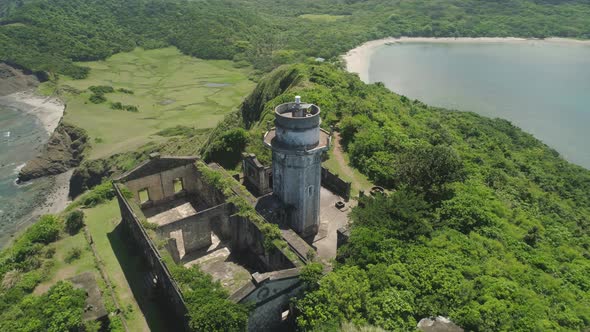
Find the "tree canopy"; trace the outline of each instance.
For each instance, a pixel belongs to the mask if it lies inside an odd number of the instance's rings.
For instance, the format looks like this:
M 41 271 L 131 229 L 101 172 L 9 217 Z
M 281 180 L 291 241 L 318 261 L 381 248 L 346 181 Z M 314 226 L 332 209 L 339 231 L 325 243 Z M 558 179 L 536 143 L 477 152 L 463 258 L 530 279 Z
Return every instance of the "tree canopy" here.
M 38 72 L 60 73 L 76 77 L 86 77 L 88 69 L 74 62 L 102 59 L 119 52 L 131 50 L 135 47 L 156 48 L 170 45 L 178 47 L 185 54 L 208 59 L 231 59 L 239 63 L 253 64 L 256 68 L 266 71 L 283 64 L 301 61 L 309 57 L 332 58 L 365 41 L 391 36 L 454 37 L 506 36 L 543 38 L 550 36 L 577 38 L 590 38 L 590 6 L 587 1 L 554 1 L 508 0 L 497 2 L 473 0 L 461 0 L 393 2 L 385 0 L 345 1 L 318 0 L 246 0 L 230 1 L 138 0 L 7 0 L 0 3 L 0 60 Z
M 353 166 L 372 180 L 388 189 L 389 194 L 363 198 L 361 205 L 352 211 L 351 235 L 348 243 L 339 250 L 338 263 L 333 272 L 323 277 L 297 304 L 300 314 L 297 319 L 299 326 L 307 330 L 331 328 L 347 321 L 360 325 L 368 324 L 391 330 L 413 330 L 420 318 L 443 315 L 465 328 L 476 331 L 580 330 L 590 326 L 590 171 L 565 161 L 551 148 L 504 120 L 486 118 L 473 113 L 452 111 L 431 107 L 392 93 L 379 84 L 365 85 L 355 76 L 328 64 L 283 66 L 264 78 L 247 101 L 266 101 L 245 103 L 242 117 L 229 118 L 221 126 L 245 126 L 253 137 L 261 135 L 273 115 L 271 106 L 290 100 L 299 95 L 322 108 L 322 127 L 336 126 Z M 246 148 L 247 152 L 266 153 L 253 138 Z M 278 82 L 285 88 L 277 89 Z

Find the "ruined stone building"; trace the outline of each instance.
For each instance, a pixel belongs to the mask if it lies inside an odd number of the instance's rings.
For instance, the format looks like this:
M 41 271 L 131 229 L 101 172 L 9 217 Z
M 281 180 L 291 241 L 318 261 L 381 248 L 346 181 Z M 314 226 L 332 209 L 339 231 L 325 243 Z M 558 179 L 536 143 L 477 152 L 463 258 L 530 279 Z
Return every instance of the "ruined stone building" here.
M 303 288 L 299 278 L 300 269 L 313 257 L 326 261 L 335 257 L 337 242 L 336 230 L 347 223 L 347 213 L 342 201 L 347 201 L 350 195 L 350 185 L 321 167 L 322 153 L 329 148 L 330 134 L 320 128 L 320 108 L 314 105 L 301 103 L 298 97 L 295 103 L 280 104 L 275 110 L 275 127 L 264 136 L 264 142 L 272 151 L 272 165 L 262 165 L 254 155 L 246 154 L 243 159 L 243 182 L 249 193 L 236 180 L 229 191 L 212 184 L 205 174 L 212 171 L 230 176 L 217 164 L 204 165 L 197 157 L 175 157 L 153 154 L 150 159 L 117 179 L 114 184 L 122 216 L 122 224 L 128 232 L 130 241 L 137 248 L 149 267 L 153 283 L 152 287 L 157 290 L 158 298 L 187 329 L 186 304 L 179 288 L 170 273 L 164 256 L 171 257 L 174 263 L 186 266 L 198 265 L 202 271 L 209 274 L 229 291 L 232 302 L 252 304 L 254 308 L 250 315 L 248 329 L 254 331 L 285 329 L 292 324 L 290 302 Z M 238 196 L 247 201 L 258 214 L 256 218 L 239 216 L 239 207 L 232 203 L 231 196 Z M 265 239 L 264 223 L 279 224 L 281 239 L 270 244 Z

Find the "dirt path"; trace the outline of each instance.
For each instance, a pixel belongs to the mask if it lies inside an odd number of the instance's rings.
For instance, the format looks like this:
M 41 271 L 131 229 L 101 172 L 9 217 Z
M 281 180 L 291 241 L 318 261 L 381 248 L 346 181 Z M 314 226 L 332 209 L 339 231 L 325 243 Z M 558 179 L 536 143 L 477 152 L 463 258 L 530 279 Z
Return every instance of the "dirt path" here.
M 340 164 L 340 170 L 344 173 L 343 175 L 351 179 L 353 183 L 363 183 L 363 179 L 358 179 L 355 173 L 349 165 L 344 156 L 344 152 L 342 147 L 340 143 L 341 138 L 338 132 L 333 132 L 333 138 L 332 142 L 334 146 L 333 152 L 333 156 L 336 161 L 339 166 Z

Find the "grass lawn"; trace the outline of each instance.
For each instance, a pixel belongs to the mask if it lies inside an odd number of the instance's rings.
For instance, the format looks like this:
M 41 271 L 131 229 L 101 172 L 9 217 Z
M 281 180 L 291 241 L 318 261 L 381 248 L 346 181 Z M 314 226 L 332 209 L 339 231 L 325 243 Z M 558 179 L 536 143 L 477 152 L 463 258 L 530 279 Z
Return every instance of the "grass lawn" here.
M 203 60 L 183 55 L 175 47 L 153 50 L 137 49 L 131 52 L 117 54 L 103 61 L 79 63 L 92 69 L 87 79 L 79 80 L 63 77 L 56 83 L 67 104 L 67 108 L 64 120 L 87 130 L 91 138 L 92 149 L 89 155 L 90 159 L 101 158 L 120 152 L 132 150 L 152 141 L 160 142 L 165 139 L 154 134 L 163 129 L 180 125 L 198 128 L 213 128 L 227 114 L 238 107 L 244 98 L 253 90 L 255 83 L 247 79 L 251 68 L 235 68 L 233 62 L 222 60 Z M 118 92 L 105 94 L 106 102 L 95 104 L 89 101 L 91 94 L 87 87 L 104 85 L 132 90 L 133 94 Z M 138 106 L 139 112 L 111 109 L 112 102 L 119 102 L 124 105 Z M 46 83 L 39 88 L 43 93 L 47 93 L 53 89 L 52 83 Z
M 328 152 L 329 158 L 321 164 L 333 173 L 337 174 L 341 179 L 352 183 L 351 193 L 351 197 L 355 197 L 359 195 L 359 190 L 364 190 L 367 195 L 373 186 L 366 176 L 359 172 L 357 169 L 350 166 L 349 157 L 346 152 L 340 152 L 345 162 L 343 163 L 338 161 L 334 156 L 335 145 L 333 143 Z
M 55 253 L 53 257 L 54 264 L 50 273 L 51 275 L 49 279 L 38 285 L 35 289 L 34 293 L 38 295 L 43 293 L 46 291 L 53 285 L 59 281 L 73 277 L 81 273 L 89 271 L 96 271 L 95 276 L 98 280 L 101 277 L 95 267 L 93 255 L 85 238 L 83 232 L 81 232 L 73 236 L 66 236 L 58 241 L 49 246 L 55 248 Z M 80 258 L 74 260 L 69 263 L 66 263 L 66 258 L 73 248 L 77 248 L 81 250 Z
M 126 321 L 130 331 L 148 331 L 163 330 L 163 327 L 157 326 L 158 318 L 156 309 L 150 314 L 150 322 L 147 321 L 140 307 L 132 290 L 133 284 L 141 281 L 128 279 L 128 270 L 135 270 L 139 262 L 139 256 L 132 255 L 129 251 L 119 249 L 126 247 L 126 239 L 119 234 L 118 227 L 121 218 L 119 208 L 116 200 L 112 200 L 104 204 L 99 205 L 93 208 L 84 210 L 86 217 L 86 223 L 94 242 L 96 248 L 115 291 L 116 296 L 120 305 L 123 309 L 125 313 Z
M 137 300 L 138 286 L 141 286 L 141 271 L 143 266 L 140 258 L 127 248 L 127 241 L 120 231 L 119 223 L 121 217 L 116 199 L 89 209 L 84 209 L 86 226 L 91 235 L 98 253 L 114 289 L 115 295 L 124 313 L 125 319 L 130 331 L 161 331 L 165 330 L 163 318 L 159 314 L 160 310 L 154 304 L 144 301 L 141 310 Z M 48 279 L 36 287 L 34 294 L 42 294 L 58 281 L 89 271 L 94 273 L 98 283 L 103 292 L 103 300 L 110 310 L 115 310 L 110 293 L 102 279 L 91 250 L 82 230 L 74 236 L 66 236 L 51 245 L 57 250 L 52 260 L 55 262 Z M 81 257 L 69 263 L 65 263 L 65 258 L 72 248 L 82 248 Z M 144 317 L 144 312 L 149 312 L 148 318 Z

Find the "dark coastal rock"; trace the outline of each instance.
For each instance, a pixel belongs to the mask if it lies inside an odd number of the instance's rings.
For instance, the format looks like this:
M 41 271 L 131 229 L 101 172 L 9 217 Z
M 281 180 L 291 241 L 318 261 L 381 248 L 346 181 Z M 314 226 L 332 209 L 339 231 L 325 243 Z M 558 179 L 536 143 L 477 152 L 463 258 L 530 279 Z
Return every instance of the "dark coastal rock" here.
M 69 124 L 61 122 L 58 126 L 43 149 L 40 155 L 27 163 L 20 172 L 18 178 L 19 183 L 46 176 L 60 174 L 80 164 L 83 158 L 83 153 L 88 144 L 88 136 L 84 130 Z
M 79 167 L 75 169 L 70 180 L 69 189 L 69 195 L 71 198 L 75 198 L 87 190 L 92 188 L 111 176 L 117 171 L 111 164 L 108 159 L 99 159 L 95 160 L 90 160 L 85 162 Z
M 24 72 L 9 65 L 5 63 L 0 63 L 0 96 L 8 95 L 17 92 L 30 89 L 36 87 L 39 83 L 38 78 L 33 74 Z
M 156 151 L 153 149 L 146 149 L 139 151 L 132 151 L 113 155 L 106 158 L 89 160 L 85 160 L 80 166 L 75 169 L 70 180 L 69 191 L 69 197 L 74 198 L 86 191 L 100 184 L 104 181 L 115 176 L 119 176 L 130 169 L 134 166 L 149 158 L 149 154 Z

